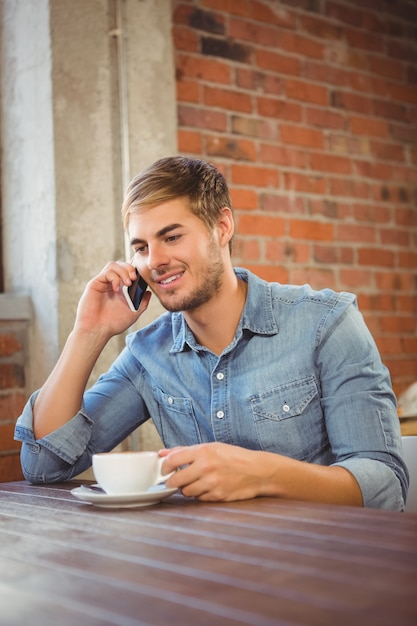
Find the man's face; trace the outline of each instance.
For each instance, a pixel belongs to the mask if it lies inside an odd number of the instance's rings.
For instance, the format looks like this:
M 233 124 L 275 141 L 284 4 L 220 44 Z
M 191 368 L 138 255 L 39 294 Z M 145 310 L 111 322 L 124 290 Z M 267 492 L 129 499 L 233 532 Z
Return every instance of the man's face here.
M 128 228 L 131 244 L 135 253 L 133 263 L 165 308 L 170 311 L 192 311 L 207 303 L 221 288 L 224 265 L 218 230 L 209 231 L 206 225 L 189 210 L 185 200 L 181 198 L 147 209 L 143 209 L 130 215 Z

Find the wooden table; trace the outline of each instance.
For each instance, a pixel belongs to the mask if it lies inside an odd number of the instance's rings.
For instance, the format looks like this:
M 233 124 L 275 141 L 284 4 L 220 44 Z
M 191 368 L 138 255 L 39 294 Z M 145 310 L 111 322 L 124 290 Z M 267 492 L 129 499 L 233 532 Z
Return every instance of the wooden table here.
M 101 509 L 79 501 L 70 493 L 73 483 L 50 486 L 32 486 L 25 482 L 0 483 L 0 625 L 36 626 L 145 625 L 172 626 L 311 626 L 409 626 L 417 625 L 417 515 L 303 503 L 265 498 L 235 503 L 200 503 L 175 495 L 161 503 L 141 509 Z

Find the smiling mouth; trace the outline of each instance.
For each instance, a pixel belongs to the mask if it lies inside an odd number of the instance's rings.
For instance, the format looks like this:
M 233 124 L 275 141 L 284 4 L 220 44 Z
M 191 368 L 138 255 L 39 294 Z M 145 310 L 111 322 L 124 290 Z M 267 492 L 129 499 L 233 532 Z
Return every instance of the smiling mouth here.
M 180 278 L 183 274 L 183 272 L 180 272 L 180 273 L 173 275 L 161 280 L 156 281 L 159 285 L 163 286 L 167 286 L 169 285 Z

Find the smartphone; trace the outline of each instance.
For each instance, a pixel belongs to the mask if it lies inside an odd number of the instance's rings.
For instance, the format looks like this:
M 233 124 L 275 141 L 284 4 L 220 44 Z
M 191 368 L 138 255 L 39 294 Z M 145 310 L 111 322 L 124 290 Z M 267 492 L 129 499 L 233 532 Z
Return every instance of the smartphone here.
M 147 284 L 145 280 L 141 277 L 136 268 L 136 278 L 130 286 L 123 286 L 123 292 L 127 302 L 130 308 L 133 312 L 137 312 L 145 292 L 147 288 Z

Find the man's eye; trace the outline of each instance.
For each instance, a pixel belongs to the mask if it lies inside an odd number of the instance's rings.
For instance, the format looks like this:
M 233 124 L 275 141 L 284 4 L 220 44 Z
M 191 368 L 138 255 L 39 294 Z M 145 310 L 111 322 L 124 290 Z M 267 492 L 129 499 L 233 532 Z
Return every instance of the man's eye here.
M 145 253 L 147 249 L 147 246 L 141 246 L 134 249 L 134 253 L 141 254 Z
M 166 238 L 166 242 L 169 243 L 174 242 L 180 238 L 180 235 L 172 235 Z

